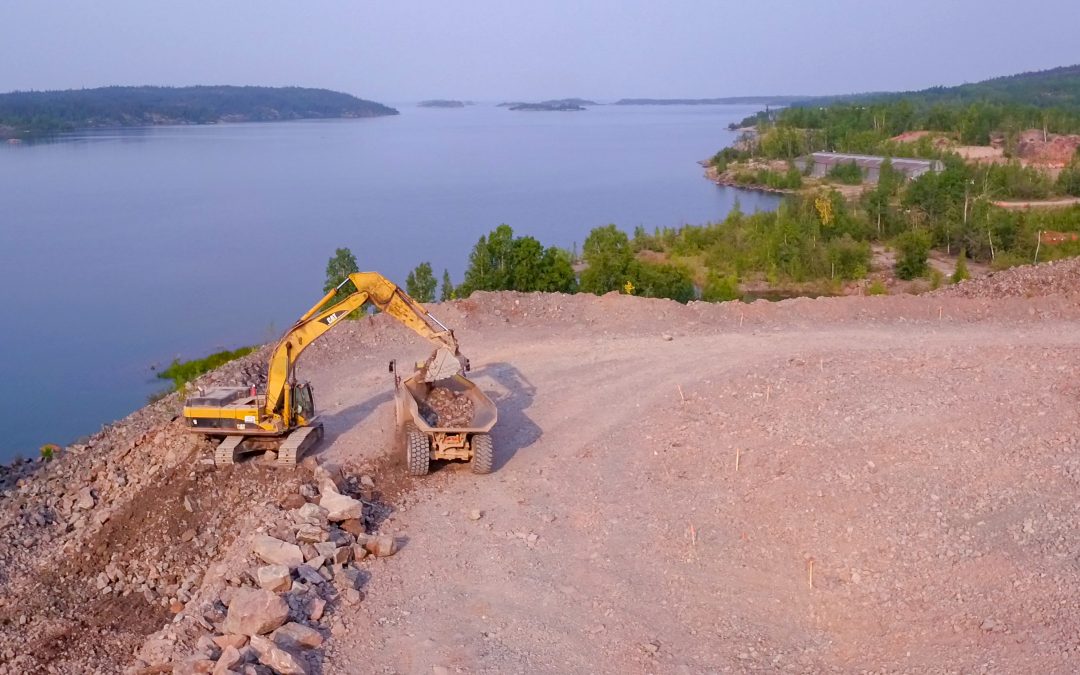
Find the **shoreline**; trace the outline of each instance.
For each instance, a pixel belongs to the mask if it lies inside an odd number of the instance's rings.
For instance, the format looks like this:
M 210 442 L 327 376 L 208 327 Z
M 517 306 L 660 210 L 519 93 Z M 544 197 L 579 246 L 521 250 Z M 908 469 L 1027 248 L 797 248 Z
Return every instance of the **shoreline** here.
M 755 183 L 740 183 L 731 179 L 724 178 L 723 174 L 719 174 L 714 167 L 708 165 L 706 160 L 702 160 L 697 163 L 705 167 L 704 177 L 718 186 L 735 188 L 748 190 L 770 194 L 785 195 L 799 194 L 800 190 L 796 190 L 784 188 L 776 188 L 761 184 Z

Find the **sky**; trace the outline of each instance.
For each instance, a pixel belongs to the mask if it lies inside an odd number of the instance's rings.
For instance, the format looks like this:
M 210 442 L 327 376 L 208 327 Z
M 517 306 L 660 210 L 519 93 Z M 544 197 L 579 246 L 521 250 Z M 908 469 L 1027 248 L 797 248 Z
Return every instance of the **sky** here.
M 441 98 L 495 101 L 579 96 L 604 101 L 625 97 L 711 97 L 744 95 L 825 94 L 914 89 L 976 81 L 990 77 L 1080 63 L 1080 0 L 705 0 L 468 0 L 355 1 L 327 0 L 188 0 L 176 4 L 150 0 L 0 0 L 0 91 L 128 85 L 236 84 L 325 87 L 389 103 Z

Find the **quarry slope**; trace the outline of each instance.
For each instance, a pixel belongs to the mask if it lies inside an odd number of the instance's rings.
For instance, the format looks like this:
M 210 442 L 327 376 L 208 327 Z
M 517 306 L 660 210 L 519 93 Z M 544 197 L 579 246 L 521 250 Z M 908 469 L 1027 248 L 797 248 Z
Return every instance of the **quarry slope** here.
M 286 473 L 255 460 L 221 471 L 202 463 L 213 452 L 209 443 L 182 433 L 175 396 L 153 404 L 62 453 L 54 463 L 23 463 L 0 472 L 0 672 L 197 672 L 222 654 L 206 637 L 221 635 L 228 604 L 256 576 L 251 541 L 256 533 L 281 534 L 300 503 L 322 499 L 318 466 L 343 468 L 343 489 L 364 501 L 364 528 L 397 537 L 397 554 L 350 562 L 357 593 L 345 594 L 339 582 L 300 584 L 287 594 L 291 620 L 314 628 L 326 641 L 299 654 L 307 672 L 493 673 L 842 672 L 1069 672 L 1080 648 L 1080 576 L 1074 543 L 1080 535 L 1074 496 L 1080 484 L 1080 296 L 1071 280 L 1077 266 L 1059 263 L 969 282 L 937 295 L 808 299 L 769 303 L 690 304 L 617 296 L 482 293 L 432 309 L 457 334 L 479 384 L 499 404 L 495 474 L 475 477 L 465 465 L 446 465 L 421 480 L 405 478 L 399 462 L 387 361 L 423 359 L 426 347 L 384 315 L 348 323 L 305 352 L 300 368 L 314 386 L 327 437 L 305 466 Z M 210 373 L 203 382 L 258 383 L 263 352 Z M 267 672 L 249 645 L 233 672 Z M 311 601 L 327 601 L 323 615 L 312 619 Z

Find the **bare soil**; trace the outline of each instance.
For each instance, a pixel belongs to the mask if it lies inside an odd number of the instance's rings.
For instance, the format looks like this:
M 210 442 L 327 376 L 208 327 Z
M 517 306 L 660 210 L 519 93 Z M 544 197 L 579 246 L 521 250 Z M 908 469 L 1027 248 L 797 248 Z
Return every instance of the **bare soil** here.
M 384 315 L 344 324 L 306 352 L 299 369 L 313 384 L 328 432 L 314 459 L 371 475 L 383 504 L 379 528 L 404 544 L 394 557 L 368 559 L 363 602 L 331 604 L 324 619 L 330 637 L 321 655 L 323 673 L 1073 672 L 1080 653 L 1080 575 L 1074 543 L 1080 538 L 1080 286 L 1076 261 L 1000 273 L 925 296 L 851 297 L 691 305 L 621 296 L 486 293 L 431 308 L 458 335 L 478 385 L 499 405 L 495 473 L 476 477 L 465 463 L 446 463 L 421 480 L 404 476 L 387 363 L 427 357 L 425 344 Z M 280 512 L 276 501 L 306 478 L 261 468 L 256 460 L 227 471 L 195 471 L 210 449 L 181 435 L 166 400 L 142 413 L 153 434 L 95 441 L 97 451 L 70 451 L 12 483 L 0 473 L 1 540 L 0 664 L 14 664 L 5 672 L 117 672 L 153 650 L 194 641 L 196 625 L 177 635 L 161 602 L 172 580 L 148 594 L 103 595 L 93 584 L 107 562 L 141 570 L 155 554 L 177 581 L 195 578 L 188 608 L 210 600 L 219 579 L 247 570 L 245 536 Z M 64 528 L 65 495 L 89 483 L 114 513 L 105 524 Z M 50 500 L 59 504 L 56 521 L 36 526 L 29 517 Z M 143 479 L 131 444 L 158 468 Z M 119 467 L 129 472 L 126 488 L 108 485 Z M 198 503 L 194 514 L 182 506 L 184 496 Z

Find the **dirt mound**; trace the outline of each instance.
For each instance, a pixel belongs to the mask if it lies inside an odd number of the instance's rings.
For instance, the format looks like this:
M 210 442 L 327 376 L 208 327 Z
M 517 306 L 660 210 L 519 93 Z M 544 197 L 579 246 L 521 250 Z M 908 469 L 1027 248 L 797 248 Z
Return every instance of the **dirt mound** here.
M 933 295 L 948 297 L 981 298 L 1031 297 L 1057 295 L 1072 295 L 1080 293 L 1080 258 L 1071 258 L 1035 265 L 1019 266 L 1000 272 L 990 273 L 983 277 L 966 281 L 935 291 Z
M 1019 137 L 1017 145 L 1017 155 L 1025 162 L 1053 168 L 1061 168 L 1067 166 L 1076 156 L 1077 149 L 1080 148 L 1080 135 L 1069 135 L 1047 134 L 1040 130 L 1033 129 L 1022 132 Z

